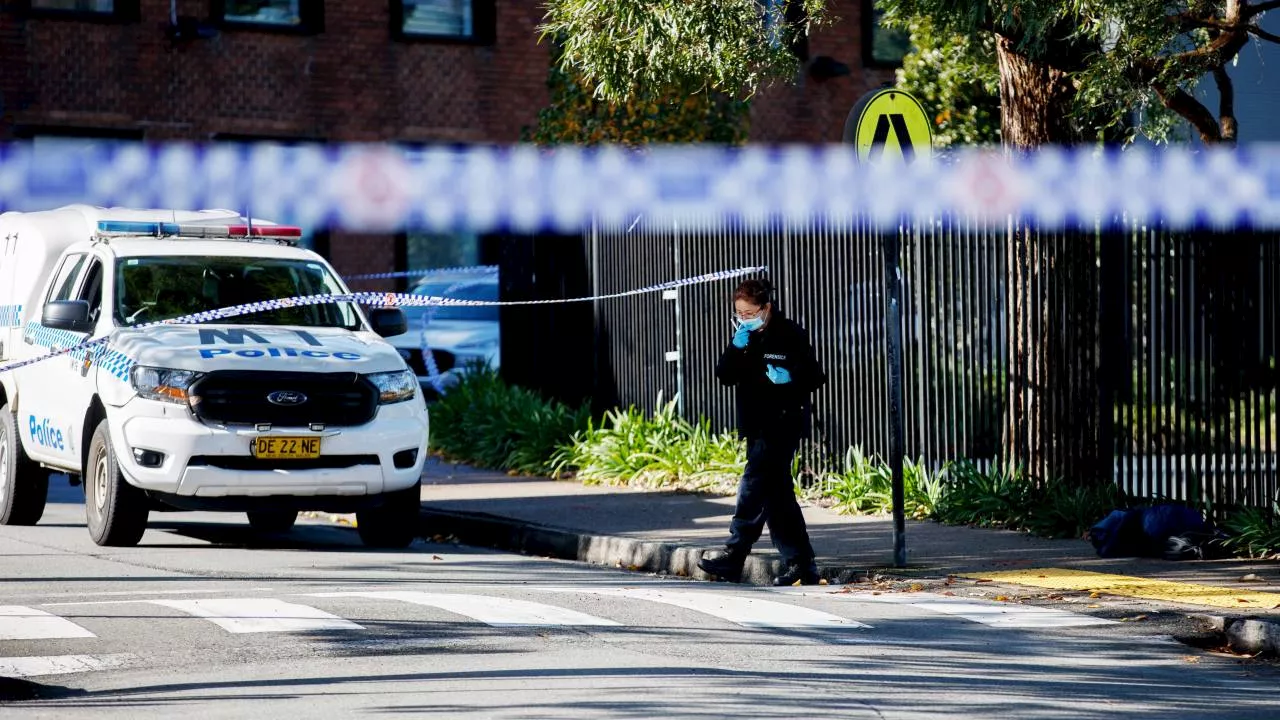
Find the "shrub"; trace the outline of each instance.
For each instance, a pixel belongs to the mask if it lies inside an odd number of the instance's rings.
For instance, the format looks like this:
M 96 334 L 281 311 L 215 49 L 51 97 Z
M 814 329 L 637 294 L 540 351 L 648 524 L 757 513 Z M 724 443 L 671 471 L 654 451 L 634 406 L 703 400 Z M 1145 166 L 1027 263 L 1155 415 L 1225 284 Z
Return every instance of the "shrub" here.
M 945 523 L 1024 530 L 1041 536 L 1054 538 L 1081 537 L 1094 524 L 1112 510 L 1129 504 L 1124 493 L 1111 483 L 1077 484 L 1061 480 L 1041 485 L 1034 483 L 1019 469 L 1008 471 L 996 468 L 986 473 L 972 463 L 965 461 L 946 466 L 941 498 L 937 506 L 936 518 Z
M 847 451 L 840 470 L 821 474 L 816 482 L 806 493 L 812 498 L 830 500 L 839 512 L 856 515 L 889 513 L 892 509 L 892 474 L 888 465 L 873 457 L 866 457 L 860 448 L 854 447 Z M 921 519 L 931 516 L 942 493 L 941 479 L 922 463 L 905 460 L 904 465 L 904 511 L 908 516 Z
M 545 475 L 552 472 L 551 460 L 559 446 L 589 422 L 589 409 L 585 406 L 575 409 L 556 401 L 545 399 L 532 390 L 506 385 L 494 370 L 484 365 L 474 365 L 443 397 L 431 406 L 430 449 L 450 459 L 524 474 Z
M 1223 542 L 1227 547 L 1238 554 L 1253 558 L 1261 558 L 1272 557 L 1280 554 L 1280 503 L 1274 503 L 1270 509 L 1256 508 L 1245 508 L 1231 515 L 1222 524 L 1230 537 Z
M 634 407 L 609 411 L 599 423 L 591 422 L 560 448 L 551 464 L 554 473 L 571 472 L 585 484 L 618 484 L 651 487 L 675 486 L 685 489 L 731 492 L 745 466 L 745 444 L 733 433 L 713 434 L 706 419 L 694 424 L 676 415 L 674 400 L 664 404 L 659 396 L 659 409 L 652 417 Z

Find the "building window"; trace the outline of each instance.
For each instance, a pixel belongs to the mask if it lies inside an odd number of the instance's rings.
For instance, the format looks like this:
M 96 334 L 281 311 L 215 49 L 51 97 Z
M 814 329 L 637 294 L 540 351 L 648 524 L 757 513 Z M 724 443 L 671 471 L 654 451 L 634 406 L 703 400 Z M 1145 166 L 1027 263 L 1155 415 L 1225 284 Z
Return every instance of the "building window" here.
M 323 0 L 215 0 L 215 12 L 225 28 L 246 28 L 304 33 L 318 33 L 323 31 Z
M 468 42 L 492 43 L 494 34 L 495 12 L 493 0 L 391 0 L 392 33 L 397 39 L 452 40 Z
M 910 38 L 908 33 L 901 29 L 885 27 L 882 22 L 884 11 L 875 0 L 864 0 L 862 13 L 863 23 L 862 41 L 864 65 L 868 67 L 901 67 L 904 56 L 910 51 Z
M 138 0 L 28 0 L 27 7 L 31 15 L 53 17 L 62 16 L 89 19 L 135 21 L 139 18 Z

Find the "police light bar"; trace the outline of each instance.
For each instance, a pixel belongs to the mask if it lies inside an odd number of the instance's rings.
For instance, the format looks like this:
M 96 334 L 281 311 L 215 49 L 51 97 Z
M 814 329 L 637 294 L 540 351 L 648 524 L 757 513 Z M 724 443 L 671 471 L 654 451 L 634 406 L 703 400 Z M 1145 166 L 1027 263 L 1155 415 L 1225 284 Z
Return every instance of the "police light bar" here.
M 175 236 L 199 238 L 269 238 L 282 240 L 299 239 L 302 235 L 301 228 L 293 226 L 265 225 L 195 225 L 167 222 L 133 221 L 99 221 L 98 232 L 122 235 L 159 237 Z

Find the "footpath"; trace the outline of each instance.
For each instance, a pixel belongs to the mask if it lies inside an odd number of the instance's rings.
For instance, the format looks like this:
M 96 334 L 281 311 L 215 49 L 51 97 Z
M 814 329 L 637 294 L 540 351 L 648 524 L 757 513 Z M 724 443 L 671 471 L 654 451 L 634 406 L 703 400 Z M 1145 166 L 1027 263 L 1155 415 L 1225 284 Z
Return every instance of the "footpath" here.
M 849 516 L 809 504 L 803 508 L 824 581 L 832 585 L 896 582 L 914 589 L 985 584 L 996 599 L 1022 600 L 1023 596 L 1076 603 L 1096 609 L 1104 601 L 1128 601 L 1126 608 L 1154 608 L 1183 613 L 1223 636 L 1237 652 L 1280 656 L 1280 562 L 1251 560 L 1171 561 L 1144 558 L 1102 559 L 1085 539 L 1050 540 L 1010 531 L 944 525 L 926 520 L 906 522 L 907 567 L 894 568 L 891 518 Z M 423 475 L 422 516 L 424 536 L 530 555 L 566 559 L 655 574 L 710 580 L 696 565 L 702 553 L 721 549 L 734 507 L 734 498 L 695 493 L 581 485 L 578 481 L 516 477 L 432 460 Z M 765 533 L 746 564 L 743 583 L 769 584 L 782 566 Z

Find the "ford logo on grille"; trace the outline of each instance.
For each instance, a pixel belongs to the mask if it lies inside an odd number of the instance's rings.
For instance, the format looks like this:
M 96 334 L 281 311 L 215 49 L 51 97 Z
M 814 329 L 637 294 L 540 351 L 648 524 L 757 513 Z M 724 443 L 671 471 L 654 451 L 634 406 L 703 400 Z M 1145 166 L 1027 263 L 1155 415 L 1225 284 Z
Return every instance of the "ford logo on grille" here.
M 292 391 L 276 391 L 267 395 L 267 400 L 272 404 L 280 406 L 294 406 L 306 403 L 308 399 L 307 395 L 300 392 Z

